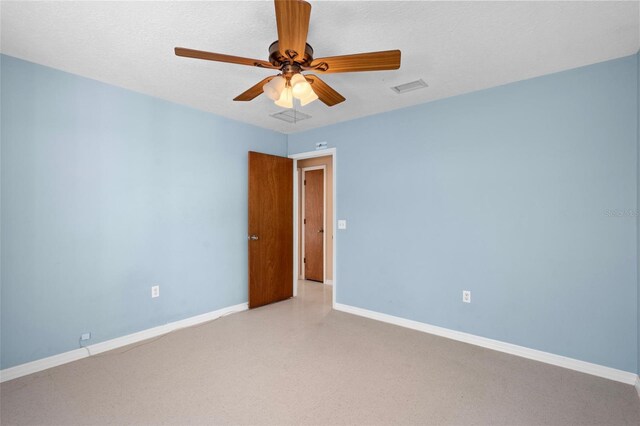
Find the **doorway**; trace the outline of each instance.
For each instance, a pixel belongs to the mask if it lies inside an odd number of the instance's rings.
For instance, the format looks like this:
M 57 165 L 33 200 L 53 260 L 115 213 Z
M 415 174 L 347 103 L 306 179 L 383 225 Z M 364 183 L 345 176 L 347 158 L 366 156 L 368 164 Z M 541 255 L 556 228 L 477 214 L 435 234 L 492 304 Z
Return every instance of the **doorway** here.
M 292 155 L 288 157 L 293 159 L 294 185 L 294 277 L 293 294 L 297 295 L 298 280 L 314 281 L 333 286 L 332 290 L 334 304 L 336 287 L 335 260 L 335 248 L 336 244 L 335 227 L 335 217 L 336 207 L 335 196 L 336 180 L 334 175 L 336 156 L 335 148 Z

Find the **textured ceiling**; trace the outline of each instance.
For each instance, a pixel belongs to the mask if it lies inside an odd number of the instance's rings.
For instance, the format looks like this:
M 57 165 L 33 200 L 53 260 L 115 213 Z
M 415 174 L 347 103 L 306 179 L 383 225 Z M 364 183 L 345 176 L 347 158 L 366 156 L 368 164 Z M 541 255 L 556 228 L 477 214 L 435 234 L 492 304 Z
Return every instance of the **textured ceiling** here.
M 269 70 L 177 57 L 172 52 L 178 46 L 267 60 L 269 43 L 278 38 L 272 1 L 188 2 L 92 1 L 2 2 L 1 6 L 1 51 L 6 54 L 277 131 L 290 133 L 490 87 L 632 54 L 640 48 L 638 2 L 526 2 L 312 1 L 311 24 L 308 41 L 314 48 L 316 57 L 392 49 L 402 49 L 402 67 L 396 71 L 324 75 L 324 80 L 346 97 L 347 101 L 330 109 L 318 101 L 301 108 L 311 119 L 292 125 L 269 116 L 281 110 L 263 95 L 250 103 L 232 102 L 235 96 L 273 72 Z M 429 88 L 398 95 L 389 87 L 419 79 L 428 82 Z

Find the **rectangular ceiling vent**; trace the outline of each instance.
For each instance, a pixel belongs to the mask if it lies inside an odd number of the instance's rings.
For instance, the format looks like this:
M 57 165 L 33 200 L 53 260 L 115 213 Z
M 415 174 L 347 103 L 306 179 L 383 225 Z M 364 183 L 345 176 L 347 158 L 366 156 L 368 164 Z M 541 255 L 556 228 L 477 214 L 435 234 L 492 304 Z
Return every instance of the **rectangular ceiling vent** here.
M 311 116 L 295 110 L 293 109 L 288 109 L 271 115 L 271 117 L 285 121 L 294 124 L 300 121 L 311 118 Z
M 395 93 L 402 94 L 411 91 L 428 87 L 428 85 L 421 79 L 415 81 L 407 83 L 392 87 L 391 88 Z

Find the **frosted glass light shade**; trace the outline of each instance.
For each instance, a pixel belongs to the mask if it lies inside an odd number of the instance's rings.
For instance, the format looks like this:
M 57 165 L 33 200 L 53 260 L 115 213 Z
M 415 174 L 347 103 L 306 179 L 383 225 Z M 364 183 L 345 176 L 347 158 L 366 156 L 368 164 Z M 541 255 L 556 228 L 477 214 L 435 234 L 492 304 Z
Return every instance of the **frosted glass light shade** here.
M 275 104 L 281 107 L 287 108 L 291 108 L 293 107 L 293 103 L 292 90 L 290 87 L 286 87 L 282 92 L 280 97 L 276 102 L 275 100 Z
M 281 76 L 277 76 L 271 80 L 263 86 L 263 93 L 271 99 L 275 101 L 279 100 L 284 89 L 286 84 L 286 79 Z
M 301 106 L 304 106 L 318 99 L 318 97 L 313 90 L 310 89 L 309 94 L 303 98 L 300 99 L 300 102 Z
M 309 95 L 312 90 L 311 86 L 306 80 L 304 76 L 300 74 L 296 74 L 292 76 L 290 81 L 292 89 L 293 96 L 298 99 L 302 99 Z

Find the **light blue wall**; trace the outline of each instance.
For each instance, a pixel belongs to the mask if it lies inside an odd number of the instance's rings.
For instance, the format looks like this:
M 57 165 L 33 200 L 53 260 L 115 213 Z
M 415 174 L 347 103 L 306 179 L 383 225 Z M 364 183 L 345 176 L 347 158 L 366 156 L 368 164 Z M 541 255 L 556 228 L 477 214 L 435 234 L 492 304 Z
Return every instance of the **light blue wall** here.
M 637 123 L 638 159 L 637 180 L 637 184 L 638 192 L 636 209 L 637 221 L 637 231 L 638 255 L 640 258 L 640 51 L 636 54 L 637 60 L 637 74 L 638 80 L 637 103 L 637 114 L 638 112 Z M 637 300 L 638 300 L 637 307 L 638 335 L 637 339 L 638 347 L 638 352 L 637 371 L 640 375 L 640 259 L 638 262 L 638 277 Z
M 93 343 L 247 301 L 247 257 L 246 244 L 247 204 L 247 150 L 286 155 L 286 136 L 6 56 L 1 56 L 1 205 L 2 211 L 1 368 L 7 367 L 77 348 L 80 333 L 91 332 Z M 160 284 L 160 298 L 150 299 L 150 286 Z
M 316 142 L 327 141 L 329 147 L 337 147 L 337 219 L 348 220 L 348 230 L 338 231 L 337 262 L 337 302 L 453 329 L 633 372 L 637 371 L 638 356 L 637 279 L 637 226 L 635 217 L 611 215 L 611 211 L 628 211 L 636 208 L 638 147 L 637 128 L 638 62 L 633 56 L 378 115 L 289 136 L 289 154 L 313 150 Z M 462 290 L 472 290 L 472 304 L 461 303 Z
M 638 218 L 607 213 L 638 208 L 638 63 L 640 55 L 621 59 L 289 136 L 289 153 L 308 151 L 320 140 L 338 148 L 338 218 L 348 219 L 349 229 L 338 234 L 337 301 L 630 371 L 640 371 L 640 292 L 638 275 Z M 93 332 L 93 343 L 246 301 L 246 151 L 252 150 L 285 155 L 286 136 L 1 55 L 1 179 L 1 368 L 75 349 L 81 332 Z M 460 303 L 462 289 L 472 290 L 472 305 Z M 161 298 L 152 300 L 149 296 L 151 284 L 161 285 Z

